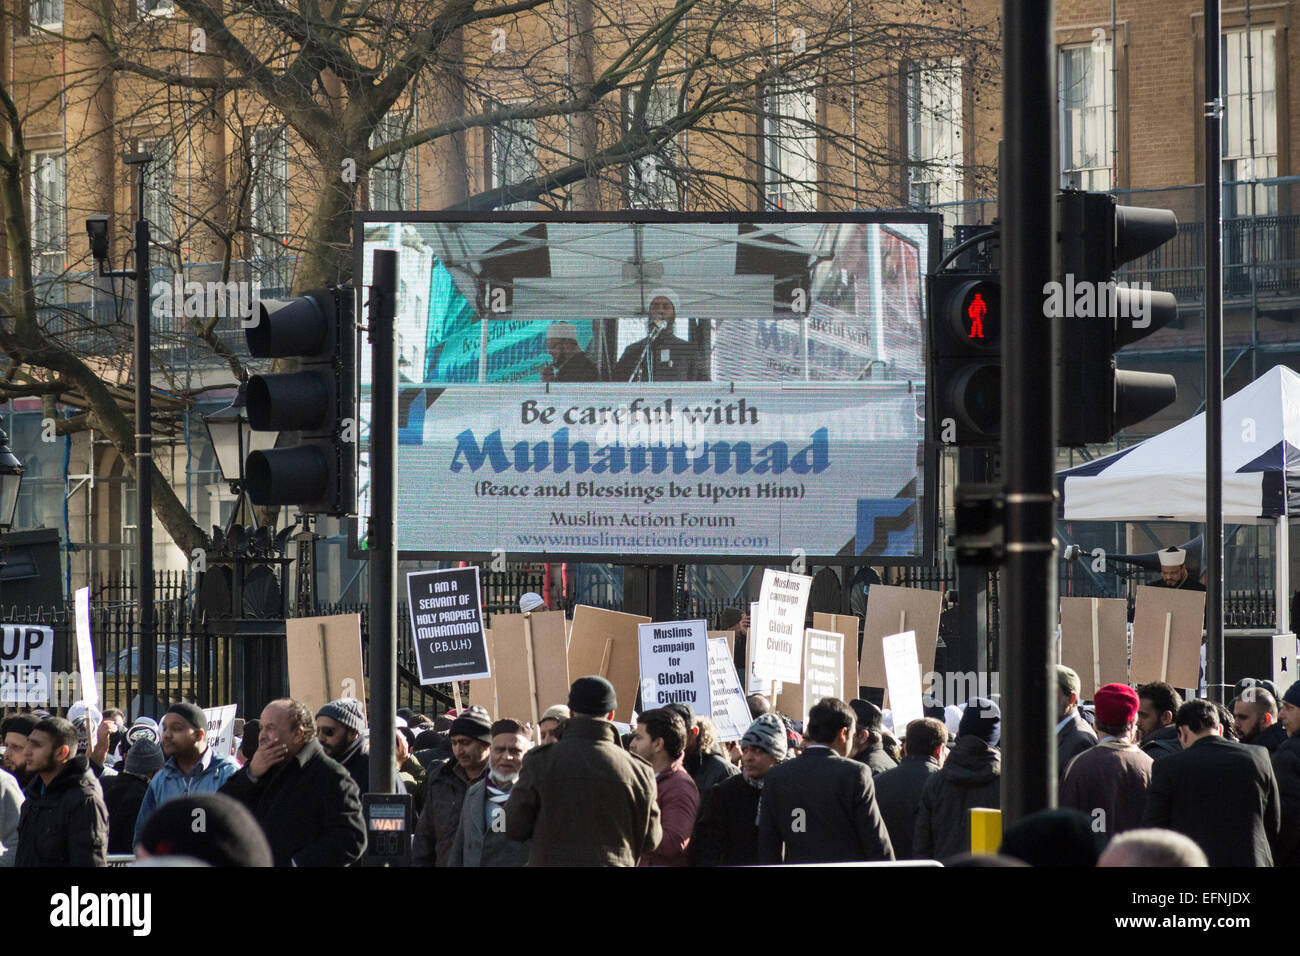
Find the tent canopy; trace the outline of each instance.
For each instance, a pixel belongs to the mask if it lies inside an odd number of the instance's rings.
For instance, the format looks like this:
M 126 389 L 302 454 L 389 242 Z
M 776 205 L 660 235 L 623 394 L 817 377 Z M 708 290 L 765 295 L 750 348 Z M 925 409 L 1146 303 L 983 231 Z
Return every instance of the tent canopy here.
M 1106 457 L 1057 473 L 1058 516 L 1067 520 L 1167 520 L 1205 522 L 1205 417 L 1203 412 L 1174 428 Z M 1300 375 L 1279 364 L 1223 402 L 1223 519 L 1235 523 L 1257 523 L 1300 513 Z

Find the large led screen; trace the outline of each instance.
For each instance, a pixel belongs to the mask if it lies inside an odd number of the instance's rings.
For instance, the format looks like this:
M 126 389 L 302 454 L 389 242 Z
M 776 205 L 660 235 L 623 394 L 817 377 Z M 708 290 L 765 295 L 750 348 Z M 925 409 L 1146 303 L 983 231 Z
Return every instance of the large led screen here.
M 911 214 L 710 218 L 651 214 L 633 219 L 501 215 L 489 221 L 375 213 L 361 216 L 358 273 L 366 283 L 374 248 L 399 250 L 398 544 L 404 558 L 490 557 L 615 561 L 790 562 L 792 555 L 850 563 L 921 558 L 926 549 L 929 486 L 924 428 L 925 390 L 924 275 L 938 254 L 938 217 Z M 362 367 L 362 419 L 369 416 L 369 376 Z

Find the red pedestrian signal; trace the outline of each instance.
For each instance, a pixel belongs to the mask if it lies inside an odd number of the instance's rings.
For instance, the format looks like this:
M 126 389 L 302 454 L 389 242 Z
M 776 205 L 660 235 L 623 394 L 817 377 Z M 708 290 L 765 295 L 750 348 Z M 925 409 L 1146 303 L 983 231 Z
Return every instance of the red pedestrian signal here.
M 980 293 L 976 292 L 967 310 L 968 317 L 971 321 L 968 338 L 984 338 L 983 319 L 987 315 L 988 309 L 983 297 Z

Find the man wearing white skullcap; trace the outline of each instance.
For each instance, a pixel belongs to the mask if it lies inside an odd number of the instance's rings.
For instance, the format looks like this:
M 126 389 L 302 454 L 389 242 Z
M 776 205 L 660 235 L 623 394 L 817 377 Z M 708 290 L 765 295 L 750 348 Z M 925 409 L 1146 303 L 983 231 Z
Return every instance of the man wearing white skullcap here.
M 1186 551 L 1172 546 L 1158 552 L 1162 575 L 1161 580 L 1152 582 L 1153 586 L 1190 591 L 1206 591 L 1205 586 L 1190 576 L 1186 567 Z
M 678 310 L 678 297 L 672 289 L 660 289 L 651 292 L 648 310 L 650 328 L 647 336 L 626 348 L 615 368 L 613 379 L 618 382 L 649 381 L 699 381 L 708 379 L 707 371 L 698 350 L 690 343 L 674 336 L 673 329 Z
M 577 327 L 568 321 L 557 321 L 549 324 L 546 334 L 546 348 L 551 358 L 551 364 L 543 367 L 541 375 L 544 382 L 590 382 L 599 380 L 597 368 L 579 344 Z

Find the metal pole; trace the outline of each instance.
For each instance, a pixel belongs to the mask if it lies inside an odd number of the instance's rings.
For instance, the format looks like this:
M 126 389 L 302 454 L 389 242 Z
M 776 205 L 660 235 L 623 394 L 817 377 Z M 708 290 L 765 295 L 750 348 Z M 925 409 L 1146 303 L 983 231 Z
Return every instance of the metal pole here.
M 1002 231 L 1003 412 L 1002 421 L 1005 506 L 1005 595 L 1001 657 L 1002 744 L 1001 803 L 1004 828 L 1055 803 L 1057 774 L 1054 732 L 1054 638 L 1056 594 L 1054 519 L 1055 385 L 1054 324 L 1044 316 L 1043 287 L 1054 278 L 1056 163 L 1055 126 L 1056 82 L 1053 2 L 1003 0 L 1003 122 L 1005 149 L 999 197 Z
M 137 495 L 137 575 L 140 642 L 140 713 L 156 716 L 156 693 L 157 673 L 153 603 L 153 552 L 151 467 L 152 463 L 150 327 L 149 289 L 150 285 L 150 230 L 145 214 L 145 165 L 138 165 L 138 218 L 135 225 L 135 422 L 135 463 Z
M 1221 162 L 1220 31 L 1219 0 L 1204 0 L 1205 112 L 1205 330 L 1206 522 L 1203 553 L 1205 562 L 1207 599 L 1206 684 L 1211 701 L 1223 700 L 1223 567 L 1222 464 L 1223 339 L 1221 298 L 1222 262 L 1221 235 Z
M 370 758 L 370 793 L 395 793 L 396 675 L 396 593 L 397 563 L 393 504 L 396 496 L 397 409 L 397 360 L 394 318 L 398 288 L 398 253 L 392 250 L 374 250 L 368 324 L 372 355 L 372 420 L 370 436 L 371 510 L 369 529 L 370 616 L 369 620 Z

